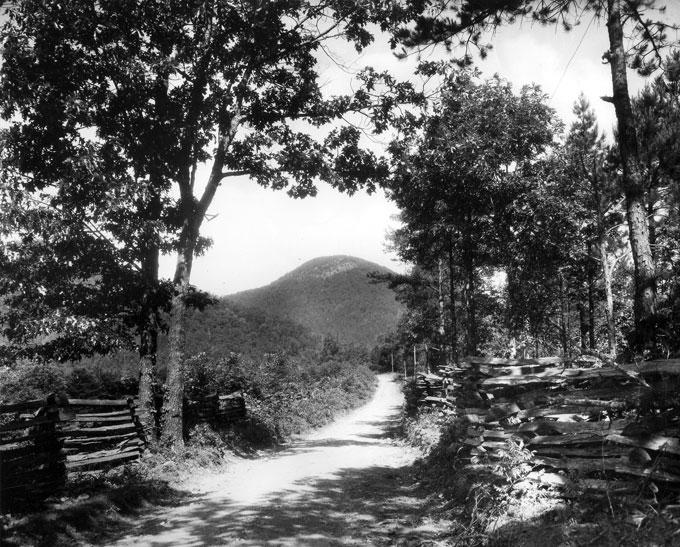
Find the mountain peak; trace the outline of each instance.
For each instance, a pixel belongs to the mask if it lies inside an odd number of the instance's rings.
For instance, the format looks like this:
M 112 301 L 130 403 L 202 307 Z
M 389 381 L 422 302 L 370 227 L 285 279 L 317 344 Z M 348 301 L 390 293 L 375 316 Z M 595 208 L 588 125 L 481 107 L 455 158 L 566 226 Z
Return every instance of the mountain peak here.
M 378 337 L 387 334 L 396 327 L 403 306 L 396 301 L 394 293 L 383 284 L 372 283 L 367 274 L 374 271 L 386 272 L 391 270 L 377 264 L 360 258 L 343 255 L 336 255 L 316 258 L 306 262 L 267 286 L 238 293 L 225 298 L 246 307 L 259 309 L 302 325 L 314 333 L 335 338 L 344 343 L 360 345 L 369 348 L 374 345 Z
M 382 266 L 356 257 L 344 255 L 332 255 L 334 256 L 319 257 L 309 260 L 285 275 L 278 279 L 275 283 L 283 281 L 311 279 L 327 279 L 336 275 L 356 269 L 369 270 L 367 271 L 379 270 L 381 271 L 387 269 Z

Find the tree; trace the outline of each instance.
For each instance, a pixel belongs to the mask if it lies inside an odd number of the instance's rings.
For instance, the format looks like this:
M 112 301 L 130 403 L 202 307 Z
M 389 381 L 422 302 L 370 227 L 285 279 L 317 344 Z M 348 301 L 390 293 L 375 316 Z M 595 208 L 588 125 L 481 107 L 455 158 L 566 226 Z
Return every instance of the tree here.
M 148 412 L 140 412 L 147 429 L 153 431 L 153 389 L 157 338 L 171 294 L 171 285 L 158 281 L 158 256 L 165 228 L 159 217 L 160 201 L 135 169 L 100 143 L 76 142 L 58 138 L 48 150 L 37 137 L 50 131 L 37 120 L 28 125 L 14 124 L 3 144 L 3 168 L 0 189 L 3 205 L 0 224 L 6 237 L 2 250 L 6 262 L 0 276 L 5 306 L 2 321 L 9 345 L 4 348 L 9 360 L 25 357 L 64 361 L 136 346 L 140 352 L 140 406 Z M 52 125 L 61 115 L 64 127 L 79 120 L 77 112 L 50 113 Z M 38 93 L 22 96 L 25 107 L 37 106 L 43 90 L 37 82 Z M 69 160 L 51 163 L 60 153 Z
M 379 130 L 385 128 L 393 106 L 412 90 L 373 70 L 363 73 L 364 89 L 349 97 L 323 97 L 315 67 L 321 43 L 331 38 L 345 38 L 360 50 L 372 40 L 368 24 L 385 25 L 387 16 L 399 17 L 399 10 L 379 2 L 349 3 L 342 0 L 253 2 L 232 3 L 223 0 L 151 2 L 67 2 L 26 0 L 9 9 L 10 19 L 4 31 L 5 54 L 1 86 L 5 118 L 20 117 L 11 138 L 48 163 L 32 162 L 30 175 L 40 180 L 50 168 L 58 170 L 71 157 L 68 145 L 85 141 L 98 143 L 114 158 L 123 158 L 160 206 L 159 219 L 172 235 L 163 244 L 177 252 L 169 330 L 169 355 L 163 438 L 169 444 L 182 444 L 182 416 L 185 315 L 192 291 L 190 281 L 194 257 L 201 248 L 200 228 L 219 186 L 231 177 L 246 175 L 263 186 L 287 190 L 294 198 L 315 194 L 315 180 L 324 180 L 351 193 L 363 185 L 372 189 L 384 170 L 373 154 L 360 149 L 360 130 L 348 123 L 328 131 L 328 124 L 351 112 L 364 111 Z M 377 98 L 379 81 L 394 90 Z M 208 165 L 208 174 L 201 180 L 203 163 Z M 155 244 L 147 245 L 149 255 L 154 254 Z M 73 115 L 54 117 L 54 111 Z M 153 260 L 147 270 L 153 276 Z
M 659 351 L 664 355 L 677 349 L 676 335 L 678 310 L 677 297 L 678 276 L 677 243 L 680 232 L 678 177 L 680 164 L 680 52 L 676 50 L 665 60 L 662 73 L 633 100 L 633 109 L 640 146 L 641 171 L 647 194 L 647 215 L 651 242 L 657 268 L 657 286 L 659 293 L 657 328 L 657 342 Z
M 585 244 L 588 250 L 588 260 L 592 260 L 591 248 L 595 247 L 602 274 L 605 294 L 605 314 L 607 329 L 607 344 L 610 355 L 616 355 L 616 329 L 614 313 L 614 298 L 612 286 L 613 270 L 616 261 L 612 249 L 616 244 L 612 237 L 612 230 L 617 223 L 614 207 L 619 194 L 611 168 L 608 164 L 609 152 L 599 131 L 595 114 L 586 98 L 582 95 L 575 104 L 573 111 L 577 119 L 571 126 L 564 148 L 565 174 L 564 187 L 570 190 L 566 197 L 573 203 L 580 203 L 584 209 L 583 214 L 586 224 Z
M 606 99 L 614 104 L 617 118 L 617 137 L 621 170 L 621 187 L 625 195 L 627 217 L 634 268 L 635 297 L 634 302 L 635 328 L 642 345 L 649 346 L 654 343 L 656 304 L 656 276 L 646 217 L 644 185 L 641 178 L 638 146 L 627 80 L 627 64 L 643 75 L 649 75 L 661 62 L 660 50 L 669 44 L 666 32 L 670 26 L 659 20 L 654 21 L 646 17 L 645 12 L 657 6 L 656 0 L 502 0 L 494 2 L 483 2 L 476 0 L 450 0 L 442 2 L 412 2 L 411 18 L 415 19 L 415 26 L 400 26 L 395 32 L 395 41 L 408 48 L 425 44 L 440 43 L 450 49 L 456 39 L 466 50 L 459 62 L 463 65 L 472 62 L 469 47 L 475 45 L 484 56 L 490 47 L 481 41 L 485 31 L 527 16 L 543 24 L 560 24 L 568 30 L 577 24 L 586 12 L 605 20 L 610 46 L 604 57 L 610 66 L 614 96 Z M 624 44 L 624 31 L 631 35 L 629 55 Z
M 415 140 L 410 132 L 390 145 L 394 168 L 387 187 L 389 196 L 401 207 L 404 224 L 401 253 L 403 258 L 414 258 L 427 267 L 433 268 L 438 259 L 448 255 L 449 273 L 453 280 L 454 261 L 462 271 L 463 298 L 465 310 L 466 350 L 471 356 L 477 353 L 479 340 L 477 311 L 479 278 L 482 267 L 497 264 L 504 253 L 498 243 L 501 238 L 500 230 L 507 207 L 523 190 L 522 172 L 552 141 L 557 124 L 552 110 L 545 105 L 545 98 L 539 88 L 528 86 L 515 95 L 509 83 L 497 77 L 482 82 L 474 72 L 462 71 L 448 76 L 431 114 L 424 115 L 420 137 Z

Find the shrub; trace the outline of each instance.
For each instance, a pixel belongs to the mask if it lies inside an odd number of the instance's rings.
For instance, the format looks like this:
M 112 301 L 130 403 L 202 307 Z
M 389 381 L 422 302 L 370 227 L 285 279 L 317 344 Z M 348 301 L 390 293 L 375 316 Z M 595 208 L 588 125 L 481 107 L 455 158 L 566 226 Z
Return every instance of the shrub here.
M 239 427 L 238 436 L 256 445 L 267 444 L 327 423 L 338 413 L 356 406 L 368 398 L 372 392 L 374 384 L 373 375 L 364 362 L 353 359 L 339 349 L 331 352 L 326 348 L 322 353 L 325 357 L 316 362 L 300 358 L 292 359 L 280 353 L 266 355 L 262 360 L 254 361 L 243 359 L 233 354 L 225 359 L 215 360 L 203 353 L 188 359 L 185 364 L 185 390 L 189 398 L 196 398 L 211 392 L 227 393 L 236 390 L 243 390 L 246 396 L 249 418 L 248 427 Z
M 24 362 L 11 367 L 0 367 L 0 401 L 12 402 L 43 398 L 52 392 L 62 393 L 67 391 L 67 382 L 63 370 L 59 366 L 51 364 L 39 364 L 31 362 Z

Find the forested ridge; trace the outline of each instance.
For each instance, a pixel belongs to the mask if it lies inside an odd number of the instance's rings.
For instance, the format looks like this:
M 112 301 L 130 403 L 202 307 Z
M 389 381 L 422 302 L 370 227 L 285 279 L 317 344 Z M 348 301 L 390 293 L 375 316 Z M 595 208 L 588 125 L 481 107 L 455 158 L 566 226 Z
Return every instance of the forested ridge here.
M 556 516 L 555 539 L 588 529 L 612 542 L 638 541 L 641 522 L 659 542 L 677 538 L 678 448 L 680 401 L 677 368 L 680 346 L 680 25 L 658 0 L 534 0 L 366 1 L 185 2 L 20 0 L 1 5 L 0 128 L 0 305 L 1 443 L 14 470 L 41 450 L 28 444 L 47 431 L 60 489 L 67 485 L 58 425 L 70 399 L 91 404 L 67 430 L 83 437 L 100 433 L 120 451 L 130 440 L 149 449 L 151 485 L 168 463 L 199 467 L 220 462 L 228 452 L 276 445 L 367 400 L 376 384 L 368 368 L 403 372 L 407 402 L 402 431 L 411 442 L 423 445 L 425 459 L 404 476 L 419 477 L 427 499 L 443 499 L 448 541 L 491 545 L 518 540 L 515 524 L 538 526 Z M 407 266 L 401 274 L 346 256 L 319 258 L 264 287 L 217 299 L 192 282 L 193 263 L 211 244 L 203 226 L 214 216 L 215 195 L 237 177 L 297 199 L 314 197 L 320 183 L 346 194 L 382 192 L 399 208 L 398 226 L 387 237 L 387 246 Z M 602 97 L 574 96 L 572 116 L 562 120 L 545 89 L 529 81 L 517 83 L 474 66 L 492 49 L 499 28 L 521 32 L 528 24 L 598 33 L 607 44 L 599 59 L 612 87 Z M 320 56 L 347 71 L 331 52 L 339 43 L 359 59 L 378 40 L 389 54 L 416 67 L 402 81 L 378 65 L 355 72 L 345 94 L 335 94 L 324 80 Z M 531 517 L 512 514 L 517 483 L 540 501 Z M 236 399 L 247 414 L 227 423 L 194 420 L 200 414 L 215 416 Z M 598 100 L 612 107 L 617 125 L 603 128 L 593 107 Z M 176 257 L 174 275 L 163 278 L 159 265 L 163 255 Z M 613 484 L 628 473 L 627 495 L 612 501 Z M 544 482 L 546 470 L 560 468 L 562 490 Z M 579 498 L 579 479 L 598 487 L 599 496 Z M 97 405 L 122 405 L 126 411 L 96 412 Z M 548 445 L 542 461 L 527 445 Z M 0 499 L 27 501 L 5 488 Z M 632 73 L 644 83 L 638 92 L 629 85 Z M 605 421 L 615 433 L 591 432 Z M 121 383 L 121 361 L 132 378 Z M 119 456 L 101 452 L 97 464 Z

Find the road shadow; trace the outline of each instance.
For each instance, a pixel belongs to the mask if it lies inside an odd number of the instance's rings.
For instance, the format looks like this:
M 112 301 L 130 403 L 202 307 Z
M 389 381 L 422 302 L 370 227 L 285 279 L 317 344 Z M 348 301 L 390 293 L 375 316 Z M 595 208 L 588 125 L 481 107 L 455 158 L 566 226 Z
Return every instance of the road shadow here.
M 410 463 L 395 468 L 393 462 L 375 459 L 367 466 L 360 466 L 341 460 L 340 465 L 320 474 L 309 475 L 289 483 L 285 489 L 266 492 L 263 498 L 234 497 L 247 500 L 237 502 L 215 494 L 205 496 L 171 514 L 158 512 L 140 522 L 136 531 L 150 546 L 182 545 L 186 547 L 208 545 L 396 545 L 409 544 L 426 545 L 437 537 L 438 531 L 420 525 L 425 491 L 417 484 L 415 467 Z M 318 458 L 328 457 L 328 448 L 349 449 L 340 453 L 351 458 L 352 449 L 362 450 L 395 446 L 392 440 L 400 425 L 400 406 L 393 406 L 378 418 L 355 421 L 355 432 L 346 436 L 299 439 L 292 442 L 284 449 L 268 454 L 267 458 L 276 459 L 308 453 L 318 453 Z M 134 537 L 129 532 L 110 539 L 124 539 L 128 542 Z
M 436 539 L 437 532 L 419 526 L 418 510 L 421 506 L 423 493 L 414 484 L 411 466 L 400 467 L 375 466 L 366 468 L 341 470 L 332 477 L 298 482 L 291 488 L 268 495 L 266 504 L 235 505 L 223 500 L 200 500 L 193 509 L 183 512 L 170 523 L 162 516 L 149 520 L 144 527 L 144 533 L 158 537 L 148 545 L 157 546 L 173 545 L 175 541 L 167 531 L 173 528 L 182 529 L 181 544 L 186 546 L 219 545 L 396 545 L 418 539 L 418 545 L 427 545 L 428 541 Z

